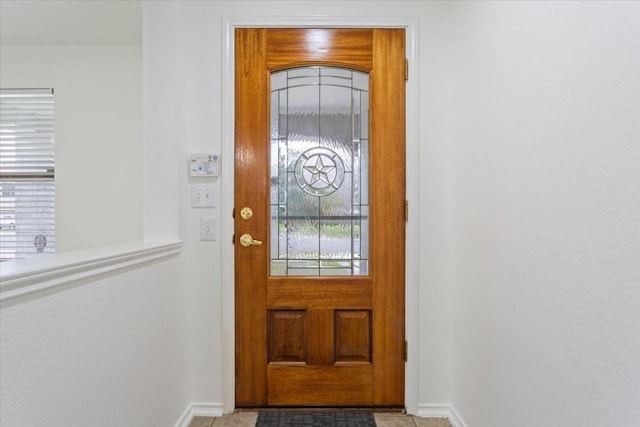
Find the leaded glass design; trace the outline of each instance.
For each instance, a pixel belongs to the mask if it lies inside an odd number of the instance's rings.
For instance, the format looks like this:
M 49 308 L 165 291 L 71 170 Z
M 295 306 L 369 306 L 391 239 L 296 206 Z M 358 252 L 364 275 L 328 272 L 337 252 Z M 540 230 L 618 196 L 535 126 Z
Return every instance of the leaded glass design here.
M 271 73 L 271 276 L 359 276 L 368 274 L 369 240 L 368 162 L 369 126 L 369 77 L 367 73 L 343 68 L 312 66 L 285 70 Z

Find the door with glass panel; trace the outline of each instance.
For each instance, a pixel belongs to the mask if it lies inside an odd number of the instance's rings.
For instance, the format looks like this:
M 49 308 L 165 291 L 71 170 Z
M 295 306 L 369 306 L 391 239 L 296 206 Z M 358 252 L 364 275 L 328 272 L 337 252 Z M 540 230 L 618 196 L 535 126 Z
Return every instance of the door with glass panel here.
M 404 29 L 237 29 L 235 35 L 235 219 L 236 406 L 241 407 L 283 406 L 404 407 L 405 136 L 405 50 Z

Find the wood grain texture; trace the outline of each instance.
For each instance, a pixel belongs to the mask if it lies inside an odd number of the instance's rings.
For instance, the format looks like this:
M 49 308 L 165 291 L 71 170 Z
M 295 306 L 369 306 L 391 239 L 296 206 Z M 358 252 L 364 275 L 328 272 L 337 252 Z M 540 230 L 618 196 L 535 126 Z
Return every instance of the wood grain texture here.
M 248 233 L 265 244 L 246 248 L 236 245 L 236 407 L 260 407 L 272 405 L 401 407 L 404 403 L 404 241 L 405 159 L 404 30 L 380 29 L 237 29 L 236 35 L 235 209 L 250 206 L 255 214 L 249 222 L 236 217 L 235 236 Z M 371 108 L 370 115 L 370 275 L 366 277 L 269 277 L 269 117 L 269 72 L 277 69 L 310 64 L 340 66 L 370 71 Z M 304 312 L 303 321 L 297 316 L 268 318 L 268 313 L 289 311 Z
M 372 393 L 372 383 L 371 366 L 342 367 L 338 366 L 310 366 L 301 368 L 272 365 L 268 368 L 269 386 L 269 405 L 335 406 L 370 405 Z M 337 395 L 340 399 L 336 400 Z
M 257 29 L 236 30 L 235 107 L 235 204 L 237 211 L 246 205 L 254 210 L 254 217 L 267 217 L 267 196 L 269 121 L 269 102 L 256 102 L 256 93 L 268 93 L 268 74 L 266 70 L 266 31 Z M 267 403 L 265 364 L 267 358 L 266 335 L 266 281 L 268 257 L 265 245 L 245 248 L 236 243 L 235 248 L 235 273 L 236 279 L 235 298 L 237 302 L 252 301 L 251 304 L 236 303 L 235 313 L 236 361 L 236 401 L 245 405 L 263 405 Z M 235 220 L 235 238 L 245 233 L 249 233 L 259 240 L 266 234 L 266 227 L 260 221 L 241 221 Z M 254 191 L 261 187 L 263 191 Z
M 306 364 L 307 360 L 307 325 L 306 316 L 307 314 L 305 310 L 270 310 L 268 313 L 268 331 L 269 363 L 295 363 Z
M 371 310 L 335 310 L 335 364 L 361 363 L 371 363 Z
M 309 354 L 308 361 L 309 365 L 322 366 L 330 366 L 334 364 L 334 310 L 330 309 L 311 309 L 308 316 L 309 328 L 312 332 L 308 337 L 308 344 Z
M 357 278 L 353 280 L 318 278 L 292 278 L 270 277 L 268 281 L 268 299 L 267 304 L 269 308 L 294 308 L 298 307 L 317 308 L 331 308 L 347 306 L 351 308 L 371 308 L 372 294 L 372 282 L 370 278 Z
M 281 29 L 269 31 L 267 45 L 267 65 L 270 70 L 275 70 L 304 65 L 318 64 L 343 66 L 367 71 L 371 70 L 373 62 L 373 35 L 371 29 L 335 29 L 325 28 L 304 30 L 296 29 Z
M 371 212 L 371 274 L 374 282 L 373 293 L 373 321 L 374 337 L 373 348 L 374 384 L 384 384 L 384 387 L 374 387 L 373 405 L 400 405 L 404 403 L 404 367 L 403 356 L 405 333 L 404 323 L 405 239 L 405 127 L 405 52 L 404 30 L 381 30 L 375 29 L 374 34 L 374 69 L 371 74 L 371 173 L 372 177 Z

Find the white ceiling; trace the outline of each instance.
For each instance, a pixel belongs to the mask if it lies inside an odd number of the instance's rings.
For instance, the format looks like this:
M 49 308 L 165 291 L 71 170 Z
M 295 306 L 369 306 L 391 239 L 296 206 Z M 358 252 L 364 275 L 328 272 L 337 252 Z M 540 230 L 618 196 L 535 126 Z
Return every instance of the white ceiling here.
M 141 0 L 0 0 L 0 45 L 67 44 L 140 44 L 142 37 L 142 23 Z

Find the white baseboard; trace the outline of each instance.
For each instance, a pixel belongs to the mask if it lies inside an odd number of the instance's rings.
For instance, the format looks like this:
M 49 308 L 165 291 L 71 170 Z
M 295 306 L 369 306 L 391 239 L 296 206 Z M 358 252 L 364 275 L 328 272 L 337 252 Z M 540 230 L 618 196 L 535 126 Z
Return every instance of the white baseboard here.
M 176 424 L 176 427 L 188 427 L 194 417 L 198 416 L 213 417 L 219 417 L 224 414 L 223 407 L 222 403 L 191 403 L 187 408 L 179 420 Z
M 418 404 L 418 407 L 416 415 L 420 417 L 438 417 L 447 418 L 453 427 L 467 427 L 467 425 L 455 410 L 451 404 Z

